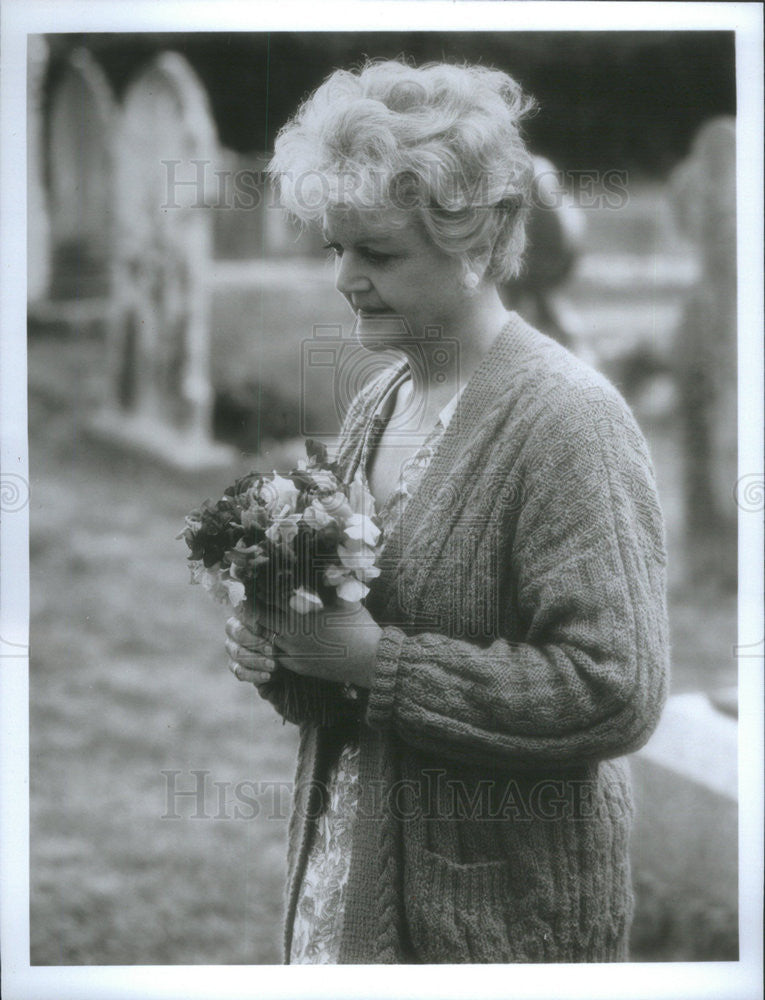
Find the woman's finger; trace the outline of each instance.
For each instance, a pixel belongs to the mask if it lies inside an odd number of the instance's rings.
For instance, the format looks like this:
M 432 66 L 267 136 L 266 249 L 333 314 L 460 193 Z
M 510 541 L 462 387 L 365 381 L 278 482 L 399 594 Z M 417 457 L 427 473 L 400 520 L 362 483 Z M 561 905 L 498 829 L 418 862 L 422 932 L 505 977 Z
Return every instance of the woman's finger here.
M 245 646 L 227 637 L 223 643 L 229 658 L 245 666 L 251 666 L 254 660 L 261 658 L 273 658 L 276 652 L 272 644 L 266 640 L 258 637 L 254 638 L 251 645 Z
M 288 616 L 282 611 L 271 606 L 262 605 L 258 609 L 258 622 L 261 632 L 270 638 L 274 635 L 289 634 L 291 628 L 294 628 L 293 616 Z
M 245 647 L 250 647 L 256 639 L 261 638 L 260 630 L 257 631 L 252 627 L 235 616 L 232 616 L 227 620 L 225 628 L 226 635 L 232 640 Z
M 229 668 L 236 678 L 241 681 L 258 685 L 263 684 L 272 678 L 273 667 L 262 669 L 248 668 L 230 659 L 228 663 Z M 265 667 L 273 661 L 263 661 L 261 665 Z

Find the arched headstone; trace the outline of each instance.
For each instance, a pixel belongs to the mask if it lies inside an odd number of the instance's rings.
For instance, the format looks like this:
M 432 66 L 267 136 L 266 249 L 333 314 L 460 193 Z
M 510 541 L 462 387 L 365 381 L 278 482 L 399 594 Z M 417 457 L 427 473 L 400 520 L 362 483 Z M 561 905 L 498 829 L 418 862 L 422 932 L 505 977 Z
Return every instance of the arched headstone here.
M 52 96 L 48 129 L 47 157 L 49 182 L 51 238 L 53 246 L 53 269 L 50 296 L 55 299 L 96 298 L 108 294 L 109 276 L 108 256 L 113 222 L 113 193 L 112 184 L 114 104 L 110 87 L 104 73 L 88 51 L 82 48 L 72 53 Z
M 117 135 L 114 194 L 116 209 L 113 249 L 113 293 L 110 347 L 110 363 L 114 409 L 101 415 L 100 424 L 113 435 L 146 448 L 181 466 L 196 467 L 230 461 L 230 451 L 213 444 L 211 437 L 212 393 L 209 376 L 209 310 L 212 261 L 212 220 L 210 206 L 214 201 L 214 168 L 219 147 L 205 92 L 192 69 L 180 55 L 166 51 L 138 76 L 126 93 Z
M 48 62 L 48 45 L 44 36 L 29 34 L 27 42 L 27 207 L 28 227 L 27 250 L 27 293 L 29 301 L 35 302 L 47 297 L 50 283 L 50 233 L 47 201 L 44 183 L 43 128 L 43 85 Z
M 736 134 L 734 118 L 720 117 L 707 122 L 696 136 L 689 157 L 676 170 L 669 182 L 677 228 L 694 247 L 699 263 L 699 281 L 690 291 L 676 342 L 675 363 L 679 383 L 684 432 L 686 516 L 691 573 L 695 576 L 711 568 L 735 579 L 736 547 L 736 510 L 734 495 L 737 473 L 737 272 L 736 247 Z

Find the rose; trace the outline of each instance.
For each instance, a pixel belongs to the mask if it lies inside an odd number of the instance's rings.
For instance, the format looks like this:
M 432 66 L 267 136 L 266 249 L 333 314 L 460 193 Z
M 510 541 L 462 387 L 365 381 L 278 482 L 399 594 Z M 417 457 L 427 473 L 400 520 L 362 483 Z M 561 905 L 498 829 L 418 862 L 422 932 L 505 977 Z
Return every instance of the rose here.
M 311 503 L 303 512 L 302 517 L 303 521 L 307 526 L 318 530 L 324 528 L 329 525 L 337 523 L 336 519 L 327 510 L 319 498 L 315 498 Z
M 311 478 L 314 484 L 319 491 L 328 492 L 332 493 L 337 491 L 339 485 L 337 479 L 331 471 L 324 469 L 309 469 Z
M 299 495 L 299 491 L 291 480 L 283 478 L 274 471 L 272 480 L 265 480 L 260 489 L 260 497 L 269 516 L 273 517 L 277 516 L 282 517 L 295 512 Z
M 337 519 L 345 520 L 353 516 L 353 511 L 345 495 L 341 490 L 333 493 L 319 496 L 315 499 L 314 504 L 318 503 L 328 514 Z

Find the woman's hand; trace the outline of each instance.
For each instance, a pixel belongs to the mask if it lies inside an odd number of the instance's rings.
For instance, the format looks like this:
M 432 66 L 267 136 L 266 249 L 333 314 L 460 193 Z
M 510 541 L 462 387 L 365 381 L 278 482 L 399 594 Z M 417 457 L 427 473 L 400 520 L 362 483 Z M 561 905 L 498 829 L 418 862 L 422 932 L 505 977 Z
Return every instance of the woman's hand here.
M 259 686 L 269 680 L 275 668 L 274 649 L 268 640 L 254 631 L 237 617 L 233 616 L 228 619 L 225 626 L 226 635 L 225 646 L 229 659 L 228 666 L 238 680 L 252 683 Z
M 338 602 L 337 606 L 302 615 L 291 611 L 286 613 L 273 608 L 258 607 L 257 622 L 264 632 L 273 638 L 273 645 L 280 664 L 296 673 L 336 682 L 353 684 L 358 687 L 371 688 L 374 674 L 377 649 L 382 631 L 367 610 L 359 603 Z

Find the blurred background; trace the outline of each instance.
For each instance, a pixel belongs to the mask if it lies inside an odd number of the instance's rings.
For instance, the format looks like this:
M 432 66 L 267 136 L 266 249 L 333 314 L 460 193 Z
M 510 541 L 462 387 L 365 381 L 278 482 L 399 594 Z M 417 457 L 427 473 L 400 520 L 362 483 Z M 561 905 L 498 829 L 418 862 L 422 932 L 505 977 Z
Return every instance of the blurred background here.
M 736 513 L 749 502 L 736 474 L 735 72 L 732 32 L 326 33 L 30 36 L 28 55 L 29 331 L 28 348 L 31 493 L 31 964 L 205 964 L 278 963 L 288 796 L 297 734 L 225 669 L 222 610 L 187 585 L 184 544 L 175 539 L 187 511 L 252 467 L 289 469 L 301 452 L 300 434 L 333 434 L 339 423 L 337 373 L 312 370 L 309 346 L 319 336 L 344 344 L 352 327 L 318 238 L 283 219 L 263 174 L 277 131 L 304 96 L 334 69 L 374 56 L 480 61 L 509 71 L 540 103 L 526 130 L 540 173 L 526 273 L 502 291 L 506 303 L 606 373 L 626 396 L 650 444 L 667 522 L 673 655 L 672 697 L 657 735 L 633 760 L 638 809 L 632 861 L 638 902 L 631 950 L 635 961 L 691 961 L 737 959 L 736 596 Z M 359 363 L 350 382 L 372 370 Z

